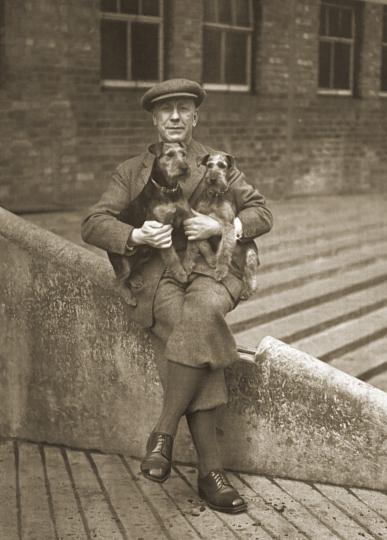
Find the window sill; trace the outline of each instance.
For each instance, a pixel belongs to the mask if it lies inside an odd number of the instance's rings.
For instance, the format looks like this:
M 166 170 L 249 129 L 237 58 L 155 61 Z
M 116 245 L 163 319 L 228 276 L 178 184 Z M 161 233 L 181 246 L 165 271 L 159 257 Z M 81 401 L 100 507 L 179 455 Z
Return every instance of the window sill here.
M 216 91 L 238 92 L 246 93 L 250 91 L 250 87 L 247 85 L 234 85 L 210 83 L 205 83 L 204 82 L 203 87 L 205 90 Z
M 114 89 L 115 88 L 149 88 L 161 81 L 138 81 L 116 80 L 109 80 L 105 79 L 101 81 L 101 87 Z
M 336 96 L 353 97 L 352 91 L 350 90 L 345 90 L 325 89 L 318 89 L 318 92 L 317 90 L 318 95 L 327 96 Z

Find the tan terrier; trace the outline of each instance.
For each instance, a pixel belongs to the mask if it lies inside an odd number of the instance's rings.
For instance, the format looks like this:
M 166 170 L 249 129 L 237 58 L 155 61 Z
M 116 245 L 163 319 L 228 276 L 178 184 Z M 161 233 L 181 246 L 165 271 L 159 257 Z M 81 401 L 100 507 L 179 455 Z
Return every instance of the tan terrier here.
M 215 278 L 218 282 L 225 278 L 229 271 L 233 254 L 236 248 L 237 242 L 235 233 L 234 220 L 236 216 L 236 208 L 231 196 L 227 196 L 230 184 L 230 172 L 235 165 L 233 156 L 222 153 L 214 153 L 205 156 L 199 163 L 206 166 L 206 172 L 204 176 L 205 188 L 199 200 L 196 210 L 217 220 L 222 226 L 222 235 L 215 255 L 211 248 L 210 243 L 206 240 L 188 242 L 184 265 L 186 271 L 189 275 L 194 268 L 198 254 L 201 253 L 210 267 L 215 267 Z M 257 288 L 256 272 L 259 264 L 257 252 L 252 247 L 247 246 L 245 252 L 243 287 L 240 298 L 246 300 Z

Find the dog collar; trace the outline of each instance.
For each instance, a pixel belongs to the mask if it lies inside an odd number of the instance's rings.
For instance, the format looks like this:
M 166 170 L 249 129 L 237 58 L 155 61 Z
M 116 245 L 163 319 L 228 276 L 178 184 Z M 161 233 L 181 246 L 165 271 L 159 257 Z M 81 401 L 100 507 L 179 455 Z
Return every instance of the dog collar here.
M 163 193 L 168 194 L 176 193 L 178 191 L 179 187 L 178 183 L 174 188 L 162 186 L 159 184 L 151 177 L 151 181 L 155 186 L 158 189 Z

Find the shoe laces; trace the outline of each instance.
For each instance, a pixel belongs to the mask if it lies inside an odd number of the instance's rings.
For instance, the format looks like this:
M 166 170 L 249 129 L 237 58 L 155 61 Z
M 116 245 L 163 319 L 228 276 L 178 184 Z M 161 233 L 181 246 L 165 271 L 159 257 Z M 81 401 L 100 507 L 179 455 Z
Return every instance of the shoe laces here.
M 158 435 L 157 433 L 155 444 L 152 449 L 152 452 L 161 452 L 163 449 L 164 444 L 166 441 L 166 437 L 164 434 L 160 433 Z
M 225 486 L 232 488 L 232 485 L 231 485 L 223 471 L 219 470 L 215 470 L 217 471 L 211 471 L 210 475 L 215 481 L 218 490 Z

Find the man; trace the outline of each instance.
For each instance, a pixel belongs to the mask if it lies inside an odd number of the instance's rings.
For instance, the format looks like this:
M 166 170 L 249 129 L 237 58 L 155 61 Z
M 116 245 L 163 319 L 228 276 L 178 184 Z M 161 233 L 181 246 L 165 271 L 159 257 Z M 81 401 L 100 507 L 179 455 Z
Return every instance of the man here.
M 147 220 L 139 203 L 139 195 L 149 180 L 155 156 L 149 151 L 130 159 L 119 165 L 106 192 L 92 209 L 82 224 L 82 235 L 84 240 L 117 255 L 129 255 L 135 261 L 141 246 L 151 247 L 151 257 L 141 268 L 143 286 L 136 290 L 137 306 L 132 308 L 133 319 L 150 329 L 157 353 L 158 366 L 164 390 L 164 399 L 160 418 L 149 438 L 141 470 L 145 477 L 156 482 L 164 482 L 170 474 L 173 442 L 181 416 L 185 414 L 198 456 L 198 486 L 200 496 L 205 499 L 210 507 L 223 512 L 236 513 L 246 510 L 246 504 L 229 482 L 222 469 L 216 439 L 216 416 L 218 407 L 228 402 L 223 369 L 238 357 L 235 341 L 224 319 L 226 313 L 236 306 L 242 287 L 242 270 L 243 250 L 256 237 L 271 230 L 272 218 L 263 197 L 245 181 L 244 175 L 235 168 L 230 187 L 237 209 L 235 224 L 238 246 L 228 275 L 220 283 L 213 278 L 213 271 L 201 258 L 185 284 L 177 282 L 164 266 L 159 250 L 169 248 L 173 244 L 182 257 L 188 241 L 220 237 L 221 227 L 218 221 L 208 216 L 194 212 L 193 217 L 185 220 L 181 230 L 172 230 L 171 226 Z M 147 91 L 142 98 L 142 106 L 150 112 L 161 142 L 185 142 L 190 173 L 182 185 L 184 194 L 193 209 L 203 188 L 202 180 L 205 169 L 200 163 L 210 149 L 192 139 L 193 130 L 198 121 L 198 109 L 205 97 L 205 92 L 197 82 L 182 79 L 171 79 L 158 84 Z

